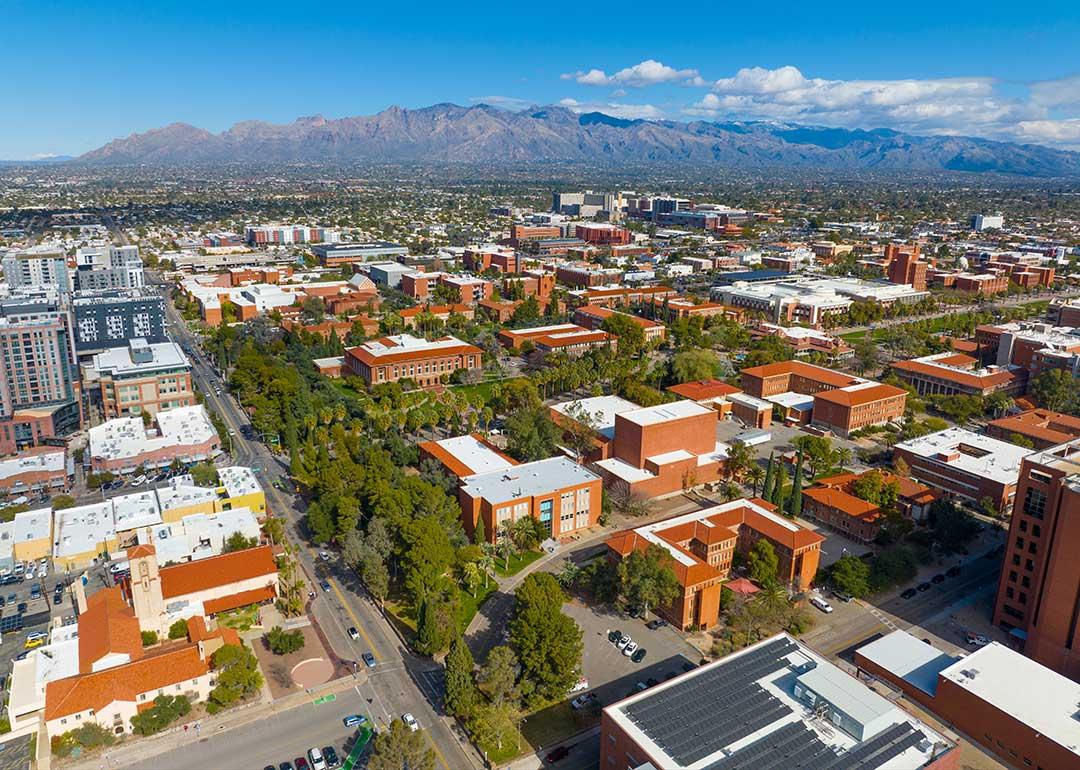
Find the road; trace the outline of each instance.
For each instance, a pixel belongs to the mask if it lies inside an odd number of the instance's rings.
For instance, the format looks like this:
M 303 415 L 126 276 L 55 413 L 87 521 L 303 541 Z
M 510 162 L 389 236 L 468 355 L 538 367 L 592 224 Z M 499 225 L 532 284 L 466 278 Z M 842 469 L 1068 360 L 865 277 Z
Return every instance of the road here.
M 208 406 L 219 414 L 231 433 L 233 458 L 239 464 L 260 468 L 257 474 L 266 493 L 270 511 L 284 518 L 291 541 L 298 544 L 297 555 L 305 572 L 317 580 L 327 579 L 331 588 L 330 592 L 319 591 L 312 610 L 337 654 L 344 660 L 360 661 L 363 652 L 371 651 L 377 662 L 370 695 L 372 702 L 366 710 L 383 726 L 407 712 L 414 714 L 435 750 L 439 766 L 446 770 L 457 770 L 475 766 L 479 759 L 459 742 L 454 728 L 435 711 L 439 706 L 437 687 L 442 671 L 429 660 L 414 656 L 402 643 L 377 607 L 367 598 L 357 580 L 334 555 L 328 563 L 319 560 L 317 550 L 308 546 L 299 529 L 303 514 L 296 497 L 277 489 L 277 482 L 287 483 L 287 464 L 261 443 L 244 436 L 248 419 L 233 398 L 228 395 L 219 374 L 201 353 L 198 341 L 170 302 L 166 302 L 169 330 L 174 341 L 191 350 L 193 377 Z M 176 768 L 218 767 L 217 756 L 233 754 L 232 732 L 226 737 L 205 739 L 213 745 L 215 761 L 210 763 L 183 760 Z M 281 740 L 300 749 L 309 745 L 306 723 L 289 721 Z M 327 720 L 340 725 L 340 717 L 350 711 L 325 705 Z M 345 629 L 356 626 L 362 640 L 351 641 Z M 277 762 L 292 759 L 300 753 L 278 758 Z M 222 396 L 215 395 L 215 388 L 221 388 Z
M 934 319 L 969 312 L 976 312 L 986 310 L 1023 305 L 1042 300 L 1051 300 L 1057 298 L 1066 299 L 1078 296 L 1076 292 L 1043 292 L 1021 295 L 1005 299 L 988 299 L 982 303 L 954 306 L 934 313 L 916 316 L 885 319 L 866 325 L 842 327 L 831 329 L 829 333 L 837 336 L 854 332 L 873 330 L 919 321 Z

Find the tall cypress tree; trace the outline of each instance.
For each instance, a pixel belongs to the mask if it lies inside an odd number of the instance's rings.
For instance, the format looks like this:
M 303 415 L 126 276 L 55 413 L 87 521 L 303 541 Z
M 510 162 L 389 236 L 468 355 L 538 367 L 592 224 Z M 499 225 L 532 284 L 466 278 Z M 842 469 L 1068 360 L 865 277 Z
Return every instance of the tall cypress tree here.
M 796 462 L 796 467 L 794 476 L 790 506 L 790 515 L 794 518 L 801 515 L 803 496 L 802 486 L 803 476 L 803 450 L 800 448 L 797 455 Z
M 446 660 L 445 689 L 444 704 L 448 713 L 463 719 L 470 717 L 476 709 L 478 697 L 473 675 L 475 663 L 471 652 L 459 634 L 452 645 Z
M 783 514 L 786 498 L 785 487 L 787 483 L 787 473 L 783 465 L 779 465 L 777 473 L 773 499 L 771 500 L 779 511 Z
M 770 456 L 767 468 L 766 475 L 761 493 L 761 499 L 772 502 L 773 487 L 775 483 L 775 476 L 774 451 Z

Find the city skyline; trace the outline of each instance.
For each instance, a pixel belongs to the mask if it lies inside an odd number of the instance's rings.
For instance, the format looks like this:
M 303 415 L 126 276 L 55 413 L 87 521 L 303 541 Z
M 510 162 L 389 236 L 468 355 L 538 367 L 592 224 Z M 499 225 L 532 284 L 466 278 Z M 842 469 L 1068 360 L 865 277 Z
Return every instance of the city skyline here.
M 6 109 L 0 117 L 0 159 L 29 159 L 86 152 L 113 139 L 180 121 L 218 133 L 245 119 L 287 124 L 303 114 L 336 117 L 373 114 L 393 104 L 412 109 L 446 101 L 464 105 L 484 103 L 509 109 L 559 103 L 577 112 L 598 111 L 617 117 L 678 120 L 777 120 L 812 125 L 893 129 L 920 134 L 958 134 L 1080 150 L 1080 56 L 1061 44 L 1080 33 L 1080 14 L 1063 3 L 1044 4 L 1019 16 L 1000 4 L 915 5 L 900 13 L 845 4 L 831 6 L 829 15 L 809 8 L 755 9 L 752 17 L 735 19 L 703 10 L 704 28 L 716 31 L 687 39 L 685 19 L 659 23 L 654 8 L 621 7 L 618 16 L 542 16 L 533 9 L 473 6 L 467 13 L 433 6 L 405 16 L 393 10 L 324 7 L 318 16 L 286 5 L 233 3 L 226 15 L 205 3 L 160 5 L 150 12 L 123 1 L 103 7 L 16 2 L 7 15 L 12 29 L 44 29 L 48 34 L 13 36 L 0 58 L 10 76 Z

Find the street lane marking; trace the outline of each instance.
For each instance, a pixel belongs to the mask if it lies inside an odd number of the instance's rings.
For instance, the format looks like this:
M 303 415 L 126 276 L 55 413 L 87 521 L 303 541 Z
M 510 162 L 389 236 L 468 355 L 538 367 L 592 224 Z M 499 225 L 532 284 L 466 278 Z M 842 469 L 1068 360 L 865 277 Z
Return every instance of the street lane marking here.
M 361 622 L 355 614 L 349 604 L 344 594 L 338 585 L 336 580 L 331 576 L 327 576 L 326 580 L 330 584 L 344 609 L 354 623 L 356 628 L 367 643 L 371 649 L 372 654 L 378 662 L 382 658 L 377 649 L 375 644 L 365 631 Z

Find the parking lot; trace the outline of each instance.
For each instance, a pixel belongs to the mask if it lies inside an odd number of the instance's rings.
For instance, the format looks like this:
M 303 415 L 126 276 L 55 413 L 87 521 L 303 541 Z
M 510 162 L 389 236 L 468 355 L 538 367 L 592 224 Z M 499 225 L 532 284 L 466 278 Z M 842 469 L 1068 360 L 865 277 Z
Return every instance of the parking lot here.
M 661 683 L 673 673 L 682 673 L 685 662 L 699 663 L 701 656 L 698 651 L 682 639 L 676 631 L 669 626 L 655 630 L 647 629 L 645 620 L 632 618 L 622 613 L 603 607 L 588 607 L 576 602 L 565 604 L 562 611 L 575 620 L 582 629 L 584 646 L 582 670 L 589 683 L 588 691 L 596 693 L 601 705 L 613 703 L 633 691 L 638 682 L 647 683 L 650 678 Z M 608 634 L 615 629 L 627 634 L 647 653 L 639 664 L 622 654 L 608 639 Z

